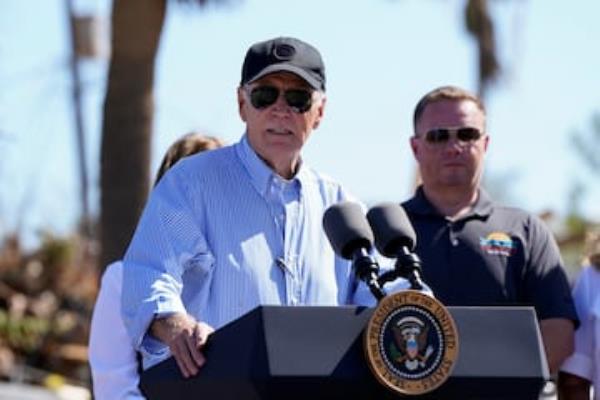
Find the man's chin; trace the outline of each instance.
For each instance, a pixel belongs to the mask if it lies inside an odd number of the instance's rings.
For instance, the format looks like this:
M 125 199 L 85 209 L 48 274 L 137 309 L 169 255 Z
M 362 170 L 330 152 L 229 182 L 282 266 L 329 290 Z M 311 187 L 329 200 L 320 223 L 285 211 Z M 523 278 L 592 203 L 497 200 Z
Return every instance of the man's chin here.
M 298 140 L 295 136 L 291 135 L 287 136 L 276 136 L 274 135 L 269 137 L 268 146 L 278 149 L 282 151 L 298 151 L 302 147 Z
M 443 177 L 440 180 L 444 186 L 451 187 L 458 187 L 456 188 L 470 186 L 472 182 L 472 179 L 463 175 L 449 175 Z
M 273 158 L 279 158 L 284 157 L 294 158 L 299 154 L 301 149 L 296 142 L 283 140 L 278 140 L 274 141 L 271 141 L 265 146 L 264 150 Z

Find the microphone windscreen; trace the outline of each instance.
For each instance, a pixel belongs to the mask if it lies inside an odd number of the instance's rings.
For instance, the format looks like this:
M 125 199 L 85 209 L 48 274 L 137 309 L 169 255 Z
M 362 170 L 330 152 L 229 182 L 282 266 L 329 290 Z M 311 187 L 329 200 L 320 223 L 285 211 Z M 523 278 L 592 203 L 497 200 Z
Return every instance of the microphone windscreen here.
M 326 234 L 336 254 L 346 259 L 352 259 L 354 251 L 361 248 L 371 251 L 373 240 L 373 234 L 367 220 L 364 215 L 361 206 L 356 203 L 347 201 L 335 204 L 327 209 L 323 216 L 323 226 Z
M 367 218 L 375 235 L 375 244 L 378 251 L 383 255 L 391 258 L 396 257 L 402 247 L 406 247 L 409 251 L 413 251 L 416 243 L 416 235 L 413 227 L 403 208 L 398 204 L 390 202 L 386 202 L 371 208 L 367 214 Z

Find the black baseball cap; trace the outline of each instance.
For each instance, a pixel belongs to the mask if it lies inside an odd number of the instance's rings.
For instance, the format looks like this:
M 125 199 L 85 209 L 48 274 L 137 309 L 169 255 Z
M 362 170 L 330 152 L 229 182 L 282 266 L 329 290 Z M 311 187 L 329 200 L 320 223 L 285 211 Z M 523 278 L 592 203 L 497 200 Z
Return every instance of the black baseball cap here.
M 309 44 L 295 38 L 285 37 L 280 37 L 252 45 L 247 52 L 243 63 L 241 79 L 241 85 L 250 83 L 266 75 L 276 72 L 284 71 L 292 73 L 299 76 L 315 89 L 325 91 L 325 68 L 320 54 L 318 50 Z

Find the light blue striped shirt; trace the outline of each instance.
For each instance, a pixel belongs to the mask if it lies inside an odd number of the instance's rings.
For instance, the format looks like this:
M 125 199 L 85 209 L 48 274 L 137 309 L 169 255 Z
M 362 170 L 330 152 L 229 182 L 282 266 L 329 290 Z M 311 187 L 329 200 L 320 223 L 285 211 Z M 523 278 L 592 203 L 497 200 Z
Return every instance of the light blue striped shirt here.
M 357 284 L 352 272 L 350 263 L 336 256 L 322 229 L 322 215 L 327 207 L 349 197 L 339 184 L 302 164 L 293 180 L 285 180 L 274 173 L 255 153 L 244 136 L 237 144 L 186 158 L 174 166 L 163 178 L 150 197 L 124 259 L 124 284 L 122 298 L 123 316 L 133 342 L 143 353 L 145 368 L 153 365 L 169 356 L 168 348 L 145 333 L 154 316 L 178 312 L 187 313 L 217 329 L 260 305 L 309 305 L 374 304 L 374 300 L 364 284 Z

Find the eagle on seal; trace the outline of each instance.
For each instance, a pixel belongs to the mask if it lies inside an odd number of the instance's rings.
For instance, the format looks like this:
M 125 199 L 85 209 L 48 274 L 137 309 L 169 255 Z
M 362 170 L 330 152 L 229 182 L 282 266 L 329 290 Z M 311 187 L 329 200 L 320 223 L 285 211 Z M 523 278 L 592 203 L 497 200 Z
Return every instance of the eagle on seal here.
M 400 319 L 396 325 L 392 327 L 395 345 L 399 350 L 399 354 L 395 359 L 399 364 L 403 363 L 408 370 L 412 371 L 420 367 L 424 367 L 427 360 L 433 351 L 433 346 L 427 346 L 427 339 L 429 328 L 418 318 L 412 316 L 408 316 Z

